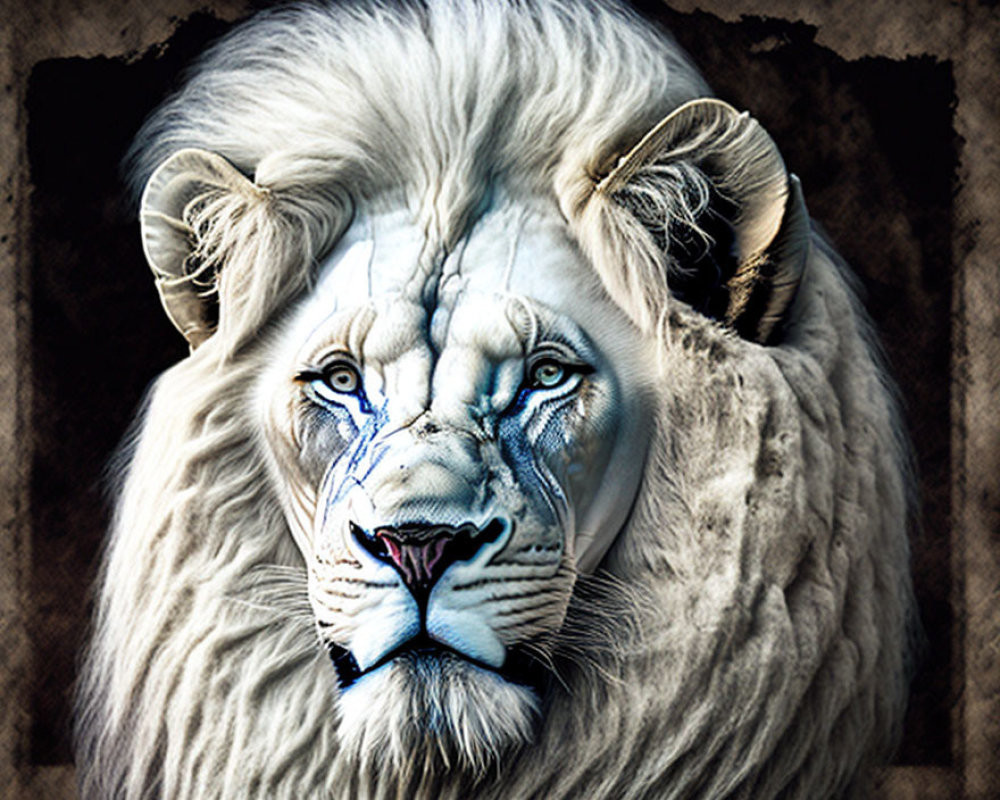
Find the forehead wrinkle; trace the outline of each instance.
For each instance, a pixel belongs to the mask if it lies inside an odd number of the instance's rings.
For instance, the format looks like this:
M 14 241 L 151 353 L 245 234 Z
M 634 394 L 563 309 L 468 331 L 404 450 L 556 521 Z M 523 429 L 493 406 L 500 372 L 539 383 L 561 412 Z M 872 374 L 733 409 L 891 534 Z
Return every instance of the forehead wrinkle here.
M 356 224 L 349 228 L 341 242 L 365 240 L 371 248 L 364 262 L 355 264 L 355 269 L 344 276 L 354 287 L 340 283 L 341 293 L 369 299 L 388 292 L 395 292 L 420 301 L 422 287 L 436 270 L 438 246 L 435 239 L 415 220 L 412 210 L 402 207 L 376 204 L 372 209 L 358 213 Z
M 442 347 L 475 348 L 484 353 L 491 359 L 508 358 L 515 354 L 504 352 L 502 346 L 508 336 L 518 344 L 518 355 L 523 356 L 532 350 L 537 342 L 541 325 L 538 311 L 530 297 L 504 291 L 482 291 L 468 285 L 461 285 L 451 298 L 451 306 L 444 329 L 438 333 Z M 464 331 L 470 331 L 474 335 L 462 337 L 452 336 L 452 329 L 456 320 L 460 320 Z M 470 313 L 475 315 L 475 322 L 470 326 L 468 318 Z M 480 311 L 475 307 L 485 302 L 486 308 Z
M 471 229 L 468 234 L 460 239 L 456 248 L 450 255 L 443 260 L 441 278 L 438 288 L 435 304 L 439 305 L 445 302 L 442 293 L 447 289 L 449 280 L 461 278 L 463 264 L 467 247 L 471 237 Z
M 375 254 L 374 222 L 370 217 L 365 220 L 365 225 L 368 232 L 367 240 L 357 238 L 349 228 L 324 262 L 320 265 L 315 285 L 310 296 L 304 301 L 305 313 L 302 319 L 308 319 L 314 312 L 318 318 L 304 333 L 300 341 L 307 342 L 313 340 L 321 329 L 329 325 L 331 320 L 341 311 L 345 300 L 338 288 L 340 284 L 339 273 L 341 269 L 340 264 L 350 257 L 350 253 L 360 248 L 364 249 L 364 265 L 366 285 L 364 296 L 370 304 L 372 296 L 372 273 Z M 354 297 L 356 304 L 362 297 Z
M 494 299 L 490 306 L 497 309 L 516 341 L 520 343 L 522 356 L 527 356 L 543 342 L 550 341 L 564 345 L 581 357 L 587 358 L 592 357 L 594 346 L 583 326 L 573 317 L 530 296 L 513 292 L 477 292 L 473 289 L 467 289 L 466 294 L 480 294 Z
M 373 305 L 369 305 L 359 309 L 350 319 L 347 330 L 347 344 L 350 352 L 360 357 L 364 352 L 365 344 L 374 324 L 376 313 Z
M 501 284 L 505 292 L 509 290 L 521 236 L 527 222 L 530 212 L 528 208 L 523 208 L 518 216 L 517 222 L 510 245 L 507 263 L 505 267 L 502 282 Z
M 432 296 L 427 298 L 428 323 L 427 338 L 432 353 L 436 353 L 447 344 L 451 322 L 452 313 L 465 287 L 462 281 L 462 267 L 467 246 L 471 236 L 471 230 L 459 240 L 455 249 L 450 252 L 443 251 L 437 280 Z
M 515 322 L 518 315 L 534 321 L 535 315 L 521 297 L 501 292 L 482 292 L 464 285 L 456 291 L 440 342 L 441 352 L 432 369 L 430 377 L 430 405 L 432 412 L 452 421 L 467 419 L 469 414 L 477 418 L 507 406 L 513 395 L 497 405 L 500 376 L 508 373 L 512 361 L 523 359 L 531 344 L 524 338 L 531 333 Z M 520 381 L 519 377 L 512 383 L 508 382 L 508 395 Z M 533 324 L 526 327 L 532 330 L 538 326 Z
M 524 354 L 531 352 L 537 344 L 540 327 L 537 310 L 528 298 L 508 292 L 504 294 L 509 299 L 505 312 L 506 320 L 513 330 L 515 335 L 522 344 Z
M 441 303 L 440 288 L 451 274 L 450 263 L 454 262 L 449 256 L 454 252 L 461 254 L 482 213 L 475 213 L 485 187 L 471 181 L 464 172 L 458 171 L 448 180 L 432 185 L 416 205 L 415 224 L 420 228 L 423 239 L 421 250 L 413 271 L 406 283 L 406 291 L 425 306 L 430 316 Z
M 299 351 L 305 360 L 314 361 L 321 355 L 330 350 L 331 346 L 341 346 L 353 355 L 360 356 L 364 342 L 375 318 L 374 308 L 369 304 L 350 309 L 337 309 L 327 314 L 316 325 L 312 326 L 307 337 L 298 340 L 302 343 Z
M 429 300 L 433 301 L 443 268 L 446 257 L 446 251 L 441 243 L 431 238 L 427 231 L 423 231 L 421 246 L 414 263 L 412 271 L 408 277 L 403 280 L 401 291 L 408 298 L 426 307 Z
M 369 234 L 369 238 L 371 242 L 371 247 L 369 248 L 368 257 L 366 268 L 367 294 L 370 301 L 373 295 L 373 273 L 376 245 L 374 217 L 369 216 L 367 220 Z
M 517 256 L 522 232 L 531 213 L 530 208 L 524 206 L 518 207 L 507 198 L 500 198 L 498 203 L 482 210 L 480 214 L 470 220 L 465 230 L 457 241 L 455 248 L 442 259 L 431 313 L 443 315 L 443 327 L 428 332 L 428 339 L 435 350 L 434 339 L 443 347 L 448 347 L 456 309 L 462 304 L 463 298 L 473 295 L 492 296 L 505 301 L 500 310 L 516 341 L 521 342 L 522 352 L 527 344 L 514 323 L 508 305 L 513 302 L 533 321 L 536 315 L 524 303 L 525 298 L 510 293 L 509 286 Z M 510 240 L 506 259 L 500 272 L 499 288 L 492 290 L 478 289 L 473 285 L 476 279 L 476 265 L 472 265 L 470 272 L 465 271 L 465 261 L 470 244 L 478 233 L 484 236 L 491 235 L 490 228 L 513 210 L 516 214 L 515 223 L 508 229 L 505 225 L 501 230 Z M 509 235 L 508 230 L 513 230 L 513 236 Z

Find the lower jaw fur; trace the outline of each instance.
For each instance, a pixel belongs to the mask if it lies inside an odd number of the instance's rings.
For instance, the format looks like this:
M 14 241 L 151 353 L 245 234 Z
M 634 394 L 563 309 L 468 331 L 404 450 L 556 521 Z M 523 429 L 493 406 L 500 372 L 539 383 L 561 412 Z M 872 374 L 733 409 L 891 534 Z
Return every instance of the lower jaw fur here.
M 443 655 L 427 656 L 405 655 L 364 676 L 341 694 L 339 703 L 341 744 L 363 768 L 404 773 L 430 761 L 481 776 L 504 755 L 532 741 L 539 705 L 537 694 L 531 688 L 510 682 L 498 674 L 469 664 L 456 656 Z

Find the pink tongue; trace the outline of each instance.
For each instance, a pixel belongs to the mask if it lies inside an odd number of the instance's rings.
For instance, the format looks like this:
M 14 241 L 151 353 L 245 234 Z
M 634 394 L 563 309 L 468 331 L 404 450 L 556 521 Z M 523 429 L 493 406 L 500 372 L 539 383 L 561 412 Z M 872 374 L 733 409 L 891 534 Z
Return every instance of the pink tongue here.
M 439 536 L 425 542 L 417 543 L 405 543 L 397 541 L 393 536 L 387 533 L 379 533 L 378 536 L 385 545 L 391 559 L 395 563 L 407 584 L 413 586 L 432 584 L 435 578 L 434 568 L 441 560 L 450 537 L 446 536 Z

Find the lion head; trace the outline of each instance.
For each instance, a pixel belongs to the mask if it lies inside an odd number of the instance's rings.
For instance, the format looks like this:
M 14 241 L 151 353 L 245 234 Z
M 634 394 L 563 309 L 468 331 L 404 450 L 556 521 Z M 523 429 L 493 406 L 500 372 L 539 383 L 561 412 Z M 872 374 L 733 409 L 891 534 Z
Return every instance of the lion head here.
M 857 789 L 895 741 L 905 703 L 912 604 L 907 562 L 908 466 L 895 403 L 840 262 L 811 229 L 799 184 L 758 122 L 713 98 L 673 43 L 617 6 L 576 7 L 549 0 L 518 4 L 438 1 L 386 9 L 377 3 L 294 6 L 251 20 L 210 51 L 185 88 L 148 122 L 133 152 L 145 249 L 166 311 L 193 351 L 155 383 L 125 476 L 102 576 L 97 620 L 80 692 L 78 758 L 86 797 L 836 797 Z
M 345 735 L 390 741 L 424 719 L 471 762 L 529 735 L 538 698 L 532 688 L 531 663 L 549 653 L 547 643 L 563 626 L 579 563 L 597 564 L 608 544 L 608 531 L 620 531 L 637 491 L 645 449 L 643 343 L 623 313 L 611 305 L 552 205 L 496 195 L 454 249 L 428 247 L 427 237 L 406 208 L 358 214 L 320 270 L 316 288 L 289 317 L 258 387 L 259 429 L 264 432 L 275 481 L 286 499 L 291 530 L 307 564 L 310 603 L 323 641 L 337 666 Z M 372 718 L 371 705 L 389 697 L 409 699 Z

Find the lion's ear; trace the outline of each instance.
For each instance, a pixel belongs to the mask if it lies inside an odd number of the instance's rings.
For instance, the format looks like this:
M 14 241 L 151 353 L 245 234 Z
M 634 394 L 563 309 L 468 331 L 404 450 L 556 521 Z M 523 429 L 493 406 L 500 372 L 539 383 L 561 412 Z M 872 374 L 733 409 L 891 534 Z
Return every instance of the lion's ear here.
M 775 142 L 753 118 L 716 99 L 700 99 L 685 104 L 656 125 L 596 187 L 596 193 L 609 198 L 635 216 L 668 257 L 668 282 L 671 293 L 705 313 L 725 322 L 744 338 L 761 343 L 774 343 L 803 273 L 810 245 L 810 226 L 798 179 L 787 172 Z
M 151 175 L 142 194 L 140 209 L 141 234 L 144 252 L 155 279 L 160 298 L 168 316 L 194 349 L 213 334 L 218 324 L 218 270 L 221 266 L 220 256 L 205 244 L 211 234 L 213 207 L 233 197 L 258 195 L 261 190 L 221 156 L 200 149 L 183 149 L 166 159 Z

